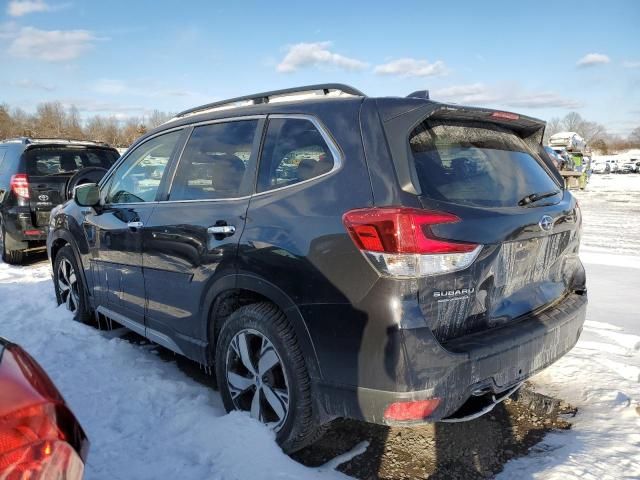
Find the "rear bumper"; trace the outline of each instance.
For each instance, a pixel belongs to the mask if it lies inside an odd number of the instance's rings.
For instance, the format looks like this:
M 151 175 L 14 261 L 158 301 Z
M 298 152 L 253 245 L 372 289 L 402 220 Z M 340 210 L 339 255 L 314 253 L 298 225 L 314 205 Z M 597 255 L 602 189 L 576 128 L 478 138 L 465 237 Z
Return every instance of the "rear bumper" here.
M 403 337 L 404 343 L 403 348 L 409 359 L 407 366 L 412 371 L 403 377 L 410 379 L 410 385 L 399 385 L 401 391 L 391 391 L 359 387 L 343 387 L 326 384 L 317 386 L 319 406 L 328 416 L 344 416 L 382 424 L 395 423 L 385 420 L 384 411 L 391 403 L 439 398 L 441 404 L 428 418 L 408 423 L 418 423 L 438 421 L 451 416 L 475 394 L 505 392 L 556 361 L 569 351 L 578 340 L 586 315 L 587 295 L 570 294 L 560 302 L 510 325 L 487 332 L 470 335 L 447 343 L 440 351 L 434 350 L 434 341 L 429 341 L 418 331 L 409 330 Z
M 23 250 L 39 248 L 44 248 L 45 246 L 48 233 L 48 226 L 41 227 L 37 227 L 33 225 L 30 212 L 28 208 L 24 211 L 19 208 L 9 210 L 4 214 L 4 218 L 6 234 L 6 244 L 8 250 Z

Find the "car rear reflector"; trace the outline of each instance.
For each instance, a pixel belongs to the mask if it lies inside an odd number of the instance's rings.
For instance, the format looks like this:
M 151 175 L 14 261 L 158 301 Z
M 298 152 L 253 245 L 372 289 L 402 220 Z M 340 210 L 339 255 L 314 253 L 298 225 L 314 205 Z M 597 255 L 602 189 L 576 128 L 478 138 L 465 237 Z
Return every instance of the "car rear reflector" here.
M 32 236 L 39 235 L 43 233 L 39 230 L 25 230 L 24 233 L 25 235 Z
M 491 114 L 490 117 L 493 118 L 507 120 L 517 120 L 520 118 L 518 114 L 507 112 L 496 111 Z
M 30 196 L 29 191 L 29 185 L 28 176 L 25 174 L 16 174 L 11 177 L 10 181 L 10 185 L 11 189 L 17 196 L 28 200 Z
M 399 277 L 416 277 L 450 272 L 465 268 L 473 262 L 481 249 L 480 245 L 437 238 L 431 231 L 431 226 L 460 222 L 458 217 L 448 213 L 415 209 L 403 207 L 353 209 L 343 216 L 343 222 L 353 241 L 375 268 L 384 275 Z
M 384 419 L 388 421 L 416 421 L 425 419 L 431 415 L 439 405 L 441 400 L 437 398 L 417 401 L 397 402 L 390 404 L 385 410 L 384 415 Z

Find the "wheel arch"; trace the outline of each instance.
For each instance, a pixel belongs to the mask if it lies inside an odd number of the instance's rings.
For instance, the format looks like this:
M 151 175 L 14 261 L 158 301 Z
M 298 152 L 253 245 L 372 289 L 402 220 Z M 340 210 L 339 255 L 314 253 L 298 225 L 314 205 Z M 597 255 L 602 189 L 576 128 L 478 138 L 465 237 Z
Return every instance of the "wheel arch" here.
M 87 277 L 85 267 L 80 252 L 72 235 L 67 231 L 63 229 L 58 229 L 51 233 L 48 242 L 48 253 L 52 268 L 54 267 L 56 257 L 59 251 L 65 246 L 70 246 L 81 274 L 84 285 L 86 286 L 84 295 L 88 305 L 91 305 L 90 285 L 87 281 Z
M 218 332 L 230 314 L 238 308 L 244 305 L 261 301 L 268 301 L 274 304 L 283 312 L 294 331 L 305 360 L 309 374 L 312 379 L 322 379 L 321 373 L 314 345 L 301 312 L 291 298 L 278 287 L 262 278 L 253 275 L 243 274 L 233 274 L 224 277 L 208 290 L 204 303 L 207 322 L 203 322 L 207 329 L 201 333 L 207 340 L 211 347 L 208 352 L 207 363 L 212 363 L 214 350 Z

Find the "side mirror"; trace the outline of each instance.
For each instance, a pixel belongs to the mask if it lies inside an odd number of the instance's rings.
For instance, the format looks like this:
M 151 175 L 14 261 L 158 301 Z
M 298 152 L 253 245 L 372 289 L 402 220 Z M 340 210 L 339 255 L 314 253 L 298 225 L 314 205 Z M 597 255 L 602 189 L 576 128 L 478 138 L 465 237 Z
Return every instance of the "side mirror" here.
M 76 187 L 73 192 L 73 198 L 79 206 L 88 207 L 93 207 L 98 205 L 100 200 L 100 191 L 98 185 L 94 183 L 89 183 L 87 184 L 83 184 Z

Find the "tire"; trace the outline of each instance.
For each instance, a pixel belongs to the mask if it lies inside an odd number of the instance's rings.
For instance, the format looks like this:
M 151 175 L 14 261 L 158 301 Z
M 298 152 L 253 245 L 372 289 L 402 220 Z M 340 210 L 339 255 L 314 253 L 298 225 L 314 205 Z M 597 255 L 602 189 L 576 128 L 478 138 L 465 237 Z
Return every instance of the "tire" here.
M 73 251 L 71 245 L 66 245 L 59 250 L 55 258 L 53 268 L 53 278 L 56 297 L 58 305 L 65 305 L 68 310 L 73 314 L 75 320 L 85 323 L 90 323 L 92 319 L 92 313 L 87 302 L 87 292 L 81 272 L 79 268 Z
M 292 453 L 316 441 L 324 432 L 324 427 L 319 425 L 312 401 L 310 381 L 305 363 L 293 330 L 282 311 L 269 302 L 262 302 L 241 307 L 233 313 L 222 327 L 217 343 L 215 355 L 216 375 L 220 392 L 227 411 L 238 410 L 248 411 L 250 415 L 271 427 L 276 432 L 276 441 L 286 453 Z M 243 352 L 247 352 L 243 359 Z
M 5 263 L 13 265 L 18 265 L 23 263 L 24 257 L 24 252 L 20 250 L 6 250 L 6 242 L 5 244 L 6 233 L 3 219 L 0 216 L 0 250 L 2 259 Z

